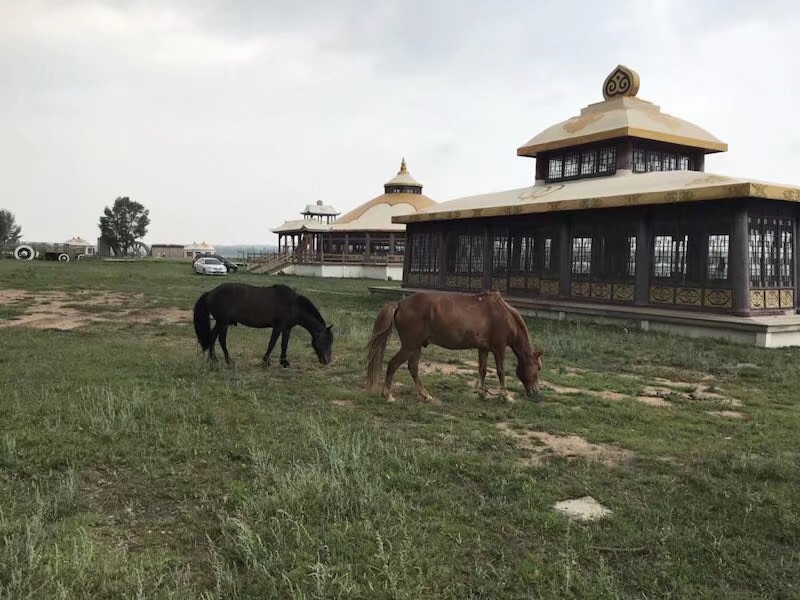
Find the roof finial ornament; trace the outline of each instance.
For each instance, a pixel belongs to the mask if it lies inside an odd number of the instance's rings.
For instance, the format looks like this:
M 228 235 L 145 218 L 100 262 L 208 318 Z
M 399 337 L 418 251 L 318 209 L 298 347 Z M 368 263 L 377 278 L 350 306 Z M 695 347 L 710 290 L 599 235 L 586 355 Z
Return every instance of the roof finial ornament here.
M 398 174 L 407 174 L 408 172 L 406 164 L 404 157 L 403 156 L 401 163 L 400 172 L 399 170 Z
M 603 85 L 603 97 L 607 100 L 620 96 L 636 96 L 639 90 L 640 80 L 638 73 L 632 69 L 620 64 L 614 70 L 606 79 Z

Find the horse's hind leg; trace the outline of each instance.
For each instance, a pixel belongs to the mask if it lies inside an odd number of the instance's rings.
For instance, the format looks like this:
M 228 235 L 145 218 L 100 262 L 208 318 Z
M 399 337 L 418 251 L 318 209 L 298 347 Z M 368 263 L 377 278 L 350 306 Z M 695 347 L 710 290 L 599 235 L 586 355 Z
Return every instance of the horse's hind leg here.
M 214 348 L 219 334 L 219 324 L 215 322 L 215 324 L 211 331 L 210 344 L 208 350 L 208 356 L 210 360 L 215 361 L 216 359 Z
M 270 366 L 270 356 L 273 351 L 276 344 L 281 331 L 281 330 L 278 326 L 273 327 L 267 350 L 262 360 L 266 366 Z
M 382 395 L 388 402 L 394 402 L 395 400 L 391 393 L 392 380 L 395 373 L 400 366 L 407 361 L 408 361 L 414 351 L 402 347 L 390 360 L 387 367 L 386 377 L 382 391 Z
M 226 363 L 229 365 L 231 364 L 230 356 L 227 347 L 227 339 L 228 325 L 229 324 L 225 323 L 220 325 L 218 336 L 220 345 L 223 351 Z
M 426 400 L 430 401 L 434 401 L 433 397 L 424 387 L 419 378 L 419 363 L 421 355 L 421 347 L 412 353 L 408 361 L 408 367 L 415 384 L 417 393 Z
M 479 349 L 479 379 L 477 387 L 479 391 L 486 391 L 485 381 L 488 365 L 488 356 L 489 352 L 488 349 Z

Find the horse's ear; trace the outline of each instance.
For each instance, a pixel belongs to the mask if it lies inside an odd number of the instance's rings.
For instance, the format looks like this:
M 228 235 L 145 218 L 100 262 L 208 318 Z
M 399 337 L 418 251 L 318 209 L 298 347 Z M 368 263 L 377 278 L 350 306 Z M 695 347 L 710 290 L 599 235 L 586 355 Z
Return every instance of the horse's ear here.
M 543 351 L 535 351 L 534 353 L 534 357 L 538 359 L 539 358 L 543 355 Z
M 333 324 L 332 324 L 327 327 L 328 331 L 331 331 L 333 327 Z

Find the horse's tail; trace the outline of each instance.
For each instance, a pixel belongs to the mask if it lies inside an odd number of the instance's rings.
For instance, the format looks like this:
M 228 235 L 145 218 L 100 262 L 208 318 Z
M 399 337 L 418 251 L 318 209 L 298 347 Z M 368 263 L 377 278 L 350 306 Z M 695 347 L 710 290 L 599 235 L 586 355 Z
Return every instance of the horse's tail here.
M 389 302 L 384 305 L 375 321 L 371 338 L 367 346 L 368 350 L 367 379 L 367 390 L 371 389 L 380 375 L 382 370 L 384 354 L 387 343 L 393 329 L 395 314 L 399 306 L 399 302 Z
M 193 317 L 195 332 L 199 343 L 203 351 L 207 351 L 211 346 L 211 337 L 210 314 L 207 302 L 208 292 L 204 292 L 198 299 L 194 306 Z

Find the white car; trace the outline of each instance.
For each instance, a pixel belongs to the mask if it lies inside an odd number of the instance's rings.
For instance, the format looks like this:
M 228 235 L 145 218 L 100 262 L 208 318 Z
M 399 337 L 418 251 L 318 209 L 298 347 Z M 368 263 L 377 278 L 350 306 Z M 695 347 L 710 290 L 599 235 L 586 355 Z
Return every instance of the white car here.
M 215 258 L 211 257 L 205 257 L 197 260 L 194 264 L 194 269 L 196 273 L 204 275 L 227 275 L 227 268 L 222 262 Z

